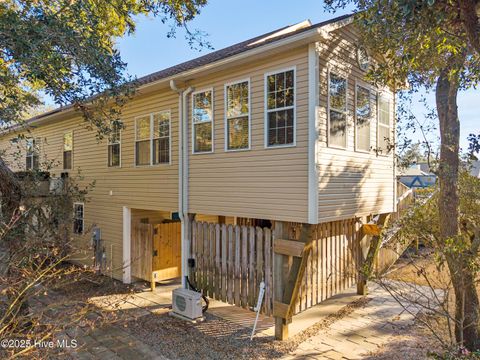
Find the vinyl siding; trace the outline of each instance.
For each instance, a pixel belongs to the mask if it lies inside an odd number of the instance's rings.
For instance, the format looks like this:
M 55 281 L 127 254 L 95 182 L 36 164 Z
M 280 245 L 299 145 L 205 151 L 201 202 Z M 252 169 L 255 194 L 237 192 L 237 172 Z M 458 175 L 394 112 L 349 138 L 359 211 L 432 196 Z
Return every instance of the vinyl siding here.
M 308 162 L 307 158 L 308 116 L 308 46 L 302 47 L 225 71 L 219 72 L 212 76 L 196 79 L 190 83 L 197 90 L 213 88 L 214 94 L 214 153 L 192 154 L 191 133 L 191 117 L 190 115 L 189 134 L 189 211 L 195 213 L 302 222 L 307 221 L 308 201 Z M 296 67 L 296 146 L 283 148 L 264 148 L 265 122 L 264 80 L 266 73 Z M 231 82 L 250 78 L 251 150 L 231 152 L 225 152 L 225 102 L 224 85 Z M 191 102 L 188 109 L 191 113 Z
M 89 248 L 91 227 L 95 225 L 101 228 L 109 267 L 113 253 L 113 262 L 114 276 L 120 279 L 122 275 L 122 238 L 123 209 L 124 205 L 133 209 L 158 210 L 169 212 L 178 212 L 178 95 L 169 90 L 146 96 L 139 96 L 125 106 L 122 117 L 125 127 L 121 135 L 121 168 L 111 168 L 107 167 L 107 139 L 97 143 L 94 131 L 87 130 L 82 119 L 78 117 L 39 126 L 31 131 L 34 137 L 42 137 L 41 161 L 51 161 L 56 164 L 51 171 L 53 176 L 61 176 L 62 166 L 63 133 L 73 130 L 73 168 L 70 172 L 70 177 L 75 178 L 80 187 L 84 187 L 95 181 L 94 189 L 90 191 L 84 208 L 85 216 L 85 235 L 81 237 L 75 236 L 73 240 L 76 247 L 82 249 L 82 254 L 73 259 L 81 263 L 90 263 L 94 252 Z M 134 117 L 163 110 L 171 110 L 171 165 L 162 165 L 134 167 Z M 25 150 L 17 163 L 11 153 L 17 152 L 17 146 L 10 143 L 13 134 L 0 138 L 0 150 L 6 150 L 6 158 L 10 165 L 21 164 L 13 167 L 16 170 L 24 170 Z M 138 214 L 132 209 L 132 215 Z
M 319 222 L 324 222 L 372 214 L 389 212 L 393 211 L 395 192 L 394 158 L 392 153 L 388 156 L 376 155 L 373 150 L 369 153 L 355 151 L 355 129 L 354 125 L 355 103 L 355 84 L 365 85 L 364 73 L 358 66 L 356 55 L 356 47 L 359 43 L 358 38 L 352 25 L 334 31 L 331 39 L 319 44 L 319 105 L 317 109 L 317 115 L 319 138 L 317 150 L 317 167 L 319 179 L 318 186 L 318 210 Z M 333 148 L 327 146 L 328 125 L 327 120 L 328 69 L 341 75 L 347 77 L 348 84 L 347 97 L 347 146 L 346 150 Z M 377 104 L 372 93 L 372 109 L 374 116 L 371 123 L 370 143 L 372 148 L 377 148 Z M 392 119 L 394 122 L 394 96 L 388 89 L 381 89 L 384 96 L 390 98 Z M 379 89 L 371 88 L 373 92 Z M 392 136 L 395 134 L 392 126 Z

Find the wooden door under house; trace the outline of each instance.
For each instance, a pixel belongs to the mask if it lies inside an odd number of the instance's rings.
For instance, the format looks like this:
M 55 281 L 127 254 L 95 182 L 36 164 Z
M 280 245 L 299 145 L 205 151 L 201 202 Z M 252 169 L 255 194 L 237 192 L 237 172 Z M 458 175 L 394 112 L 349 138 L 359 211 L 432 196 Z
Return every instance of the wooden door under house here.
M 181 276 L 181 226 L 179 222 L 174 223 L 154 224 L 150 224 L 136 223 L 132 225 L 132 230 L 131 239 L 132 243 L 131 256 L 131 263 L 132 275 L 136 278 L 151 282 L 154 275 L 155 282 L 177 278 Z

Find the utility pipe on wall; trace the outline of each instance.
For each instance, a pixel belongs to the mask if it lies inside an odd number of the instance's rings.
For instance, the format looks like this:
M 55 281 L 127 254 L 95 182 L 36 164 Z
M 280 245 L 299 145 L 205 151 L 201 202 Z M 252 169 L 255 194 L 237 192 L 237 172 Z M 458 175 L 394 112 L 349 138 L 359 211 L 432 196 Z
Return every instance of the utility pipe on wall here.
M 189 221 L 188 214 L 188 111 L 187 104 L 188 106 L 187 96 L 194 90 L 191 86 L 184 90 L 178 88 L 174 80 L 170 80 L 170 86 L 172 90 L 178 93 L 179 97 L 179 156 L 178 160 L 179 174 L 179 180 L 178 184 L 179 188 L 179 197 L 178 201 L 179 215 L 181 222 L 181 261 L 182 283 L 182 288 L 187 288 L 186 278 L 188 269 L 188 261 L 190 245 L 190 240 L 188 234 Z

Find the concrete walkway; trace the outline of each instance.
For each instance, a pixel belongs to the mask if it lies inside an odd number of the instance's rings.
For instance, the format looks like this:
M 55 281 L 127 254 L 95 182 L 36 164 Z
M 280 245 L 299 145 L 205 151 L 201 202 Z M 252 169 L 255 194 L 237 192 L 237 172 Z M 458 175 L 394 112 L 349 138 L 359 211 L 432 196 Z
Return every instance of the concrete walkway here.
M 332 322 L 326 327 L 299 345 L 294 352 L 284 357 L 284 359 L 357 359 L 367 358 L 369 354 L 388 342 L 397 331 L 411 324 L 417 311 L 411 307 L 408 312 L 393 299 L 389 293 L 376 284 L 370 284 L 370 301 Z M 69 350 L 69 357 L 77 359 L 167 359 L 139 338 L 134 336 L 120 325 L 127 321 L 154 314 L 161 314 L 170 311 L 172 289 L 179 285 L 173 284 L 168 286 L 160 287 L 154 292 L 145 291 L 132 294 L 118 295 L 92 298 L 91 301 L 98 310 L 119 314 L 119 320 L 93 329 L 86 327 L 78 326 L 66 332 L 65 337 L 80 340 L 81 348 Z M 323 303 L 296 316 L 291 326 L 290 332 L 292 336 L 297 333 L 326 319 L 329 315 L 334 314 L 360 297 L 356 295 L 352 288 L 344 293 L 328 300 Z M 254 320 L 254 313 L 250 311 L 216 301 L 211 301 L 209 313 L 246 328 L 251 328 Z M 273 319 L 261 316 L 256 337 L 271 337 L 273 332 Z M 199 329 L 209 332 L 211 327 L 207 321 Z M 92 313 L 93 317 L 100 314 Z
M 369 354 L 378 350 L 382 345 L 387 344 L 392 336 L 398 331 L 412 324 L 415 314 L 418 310 L 411 307 L 406 311 L 404 307 L 394 300 L 388 292 L 377 285 L 373 284 L 370 287 L 369 302 L 362 307 L 355 310 L 351 313 L 336 321 L 324 330 L 300 344 L 294 353 L 283 358 L 286 359 L 323 359 L 327 360 L 336 359 L 362 359 L 367 358 Z

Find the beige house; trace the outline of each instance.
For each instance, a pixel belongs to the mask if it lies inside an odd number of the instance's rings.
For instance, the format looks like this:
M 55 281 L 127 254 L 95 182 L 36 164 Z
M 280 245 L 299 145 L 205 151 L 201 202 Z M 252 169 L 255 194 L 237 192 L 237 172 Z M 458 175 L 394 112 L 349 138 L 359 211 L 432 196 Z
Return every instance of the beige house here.
M 394 138 L 394 95 L 389 89 L 372 86 L 365 79 L 366 69 L 375 63 L 376 57 L 361 46 L 350 15 L 313 25 L 307 21 L 260 36 L 141 78 L 138 93 L 125 107 L 122 117 L 125 128 L 108 141 L 97 142 L 94 133 L 86 129 L 80 115 L 69 107 L 44 114 L 31 120 L 30 137 L 38 143 L 24 154 L 27 168 L 39 167 L 46 159 L 59 161 L 51 176 L 59 178 L 63 172 L 74 176 L 80 168 L 85 183 L 97 181 L 87 203 L 75 205 L 77 219 L 74 233 L 86 232 L 94 226 L 99 228 L 113 276 L 126 282 L 132 281 L 132 227 L 139 223 L 157 224 L 174 221 L 180 221 L 182 253 L 174 256 L 182 261 L 182 273 L 186 276 L 191 240 L 188 219 L 223 224 L 255 225 L 273 229 L 278 222 L 324 224 L 342 221 L 355 221 L 368 216 L 396 211 L 394 156 L 388 145 Z M 0 139 L 0 148 L 10 153 L 14 151 L 10 134 Z M 85 252 L 89 252 L 90 234 L 82 236 Z

